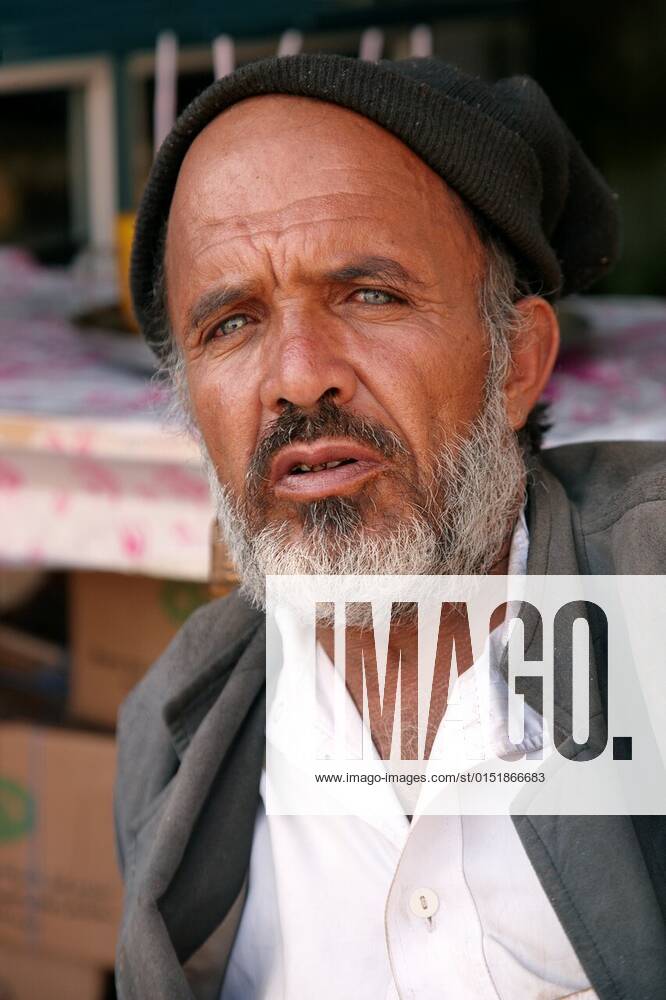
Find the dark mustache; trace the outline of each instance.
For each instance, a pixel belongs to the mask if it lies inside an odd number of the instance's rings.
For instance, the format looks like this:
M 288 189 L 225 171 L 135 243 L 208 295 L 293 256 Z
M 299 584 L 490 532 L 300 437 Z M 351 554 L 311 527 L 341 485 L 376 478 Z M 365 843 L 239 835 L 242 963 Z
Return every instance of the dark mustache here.
M 347 411 L 334 403 L 330 397 L 323 396 L 315 410 L 305 410 L 288 403 L 284 411 L 270 424 L 251 461 L 246 476 L 247 487 L 256 490 L 268 477 L 272 460 L 281 449 L 294 443 L 311 443 L 322 437 L 346 437 L 373 448 L 385 457 L 390 459 L 409 454 L 408 450 L 398 435 L 375 422 Z

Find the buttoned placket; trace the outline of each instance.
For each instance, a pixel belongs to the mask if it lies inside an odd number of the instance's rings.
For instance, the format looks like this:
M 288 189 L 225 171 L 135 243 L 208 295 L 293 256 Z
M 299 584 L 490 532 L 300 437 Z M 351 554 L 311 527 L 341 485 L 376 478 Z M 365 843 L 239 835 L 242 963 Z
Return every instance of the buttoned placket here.
M 420 816 L 415 818 L 397 865 L 385 906 L 385 934 L 393 982 L 387 993 L 387 1000 L 457 1000 L 462 996 L 474 996 L 476 1000 L 499 1000 L 483 951 L 483 932 L 472 896 L 464 876 L 462 823 L 459 816 Z
M 375 845 L 386 857 L 392 877 L 384 903 L 384 934 L 391 981 L 387 987 L 386 1000 L 456 1000 L 465 995 L 485 1000 L 507 1000 L 506 988 L 495 984 L 486 951 L 483 924 L 465 866 L 465 822 L 463 816 L 427 815 L 427 794 L 419 796 L 411 827 L 392 784 L 384 783 L 373 789 L 372 809 L 363 810 L 363 801 L 344 785 L 317 787 L 317 793 L 335 799 L 332 810 L 337 817 L 347 813 L 356 821 L 366 823 L 380 833 L 385 846 Z M 510 632 L 506 624 L 493 633 L 479 659 L 456 680 L 458 700 L 463 704 L 463 726 L 446 727 L 446 713 L 436 737 L 431 760 L 438 755 L 447 771 L 467 769 L 465 747 L 473 743 L 485 757 L 495 757 L 506 734 L 507 684 L 499 669 L 500 654 Z M 351 758 L 361 738 L 369 751 L 368 758 L 379 768 L 386 767 L 377 754 L 362 716 L 357 712 L 343 678 L 321 648 L 317 647 L 317 673 L 324 685 L 314 728 L 318 758 L 336 754 L 335 707 L 345 706 L 344 744 Z M 266 732 L 292 754 L 299 741 L 298 727 L 294 723 L 313 674 L 302 654 L 307 647 L 303 631 L 287 614 L 279 625 L 284 642 L 286 667 Z M 529 752 L 542 746 L 541 719 L 525 705 L 526 725 L 522 749 Z M 527 859 L 515 857 L 516 865 L 528 864 Z M 510 825 L 508 816 L 500 820 Z

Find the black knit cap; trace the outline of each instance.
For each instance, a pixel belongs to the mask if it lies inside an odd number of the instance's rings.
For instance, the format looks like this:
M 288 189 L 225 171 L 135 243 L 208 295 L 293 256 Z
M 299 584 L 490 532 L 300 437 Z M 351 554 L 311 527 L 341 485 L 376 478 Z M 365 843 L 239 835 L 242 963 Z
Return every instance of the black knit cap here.
M 149 344 L 158 352 L 165 334 L 151 322 L 154 278 L 162 233 L 183 159 L 196 136 L 222 111 L 245 98 L 268 94 L 298 95 L 328 101 L 362 114 L 397 136 L 449 184 L 501 236 L 515 256 L 521 276 L 534 291 L 552 298 L 584 289 L 608 271 L 619 254 L 619 222 L 616 198 L 585 155 L 538 85 L 528 77 L 511 77 L 490 85 L 434 58 L 371 62 L 336 55 L 308 54 L 255 61 L 212 84 L 186 107 L 158 152 L 138 210 L 131 262 L 131 287 L 136 317 Z

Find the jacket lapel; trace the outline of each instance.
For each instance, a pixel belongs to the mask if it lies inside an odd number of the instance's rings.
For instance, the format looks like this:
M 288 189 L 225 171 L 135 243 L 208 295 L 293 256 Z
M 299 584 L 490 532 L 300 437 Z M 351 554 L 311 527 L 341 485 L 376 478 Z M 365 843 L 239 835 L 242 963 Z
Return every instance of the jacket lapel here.
M 264 748 L 265 708 L 263 693 L 265 674 L 265 626 L 258 627 L 231 672 L 209 670 L 208 683 L 187 689 L 171 699 L 165 710 L 182 764 L 134 840 L 132 867 L 137 884 L 119 949 L 118 973 L 126 995 L 137 999 L 167 997 L 171 1000 L 190 1000 L 194 996 L 183 966 L 234 911 L 239 919 L 241 906 L 233 907 L 243 892 L 250 854 Z M 228 956 L 221 947 L 217 965 L 208 963 L 208 981 L 216 978 L 219 985 Z M 236 926 L 228 927 L 225 937 L 228 954 Z M 201 963 L 193 960 L 192 978 L 200 977 Z
M 600 1000 L 656 1000 L 666 981 L 666 937 L 664 922 L 630 816 L 526 816 L 512 817 L 524 848 Z M 528 574 L 580 574 L 586 564 L 582 550 L 582 537 L 574 511 L 560 482 L 542 467 L 535 476 L 528 507 L 530 539 Z M 606 729 L 598 688 L 606 679 L 597 677 L 593 661 L 590 703 L 592 717 L 588 748 L 605 745 Z M 562 750 L 572 708 L 567 692 L 555 676 L 555 742 Z M 526 659 L 537 658 L 539 643 L 537 623 L 529 618 L 526 630 Z M 562 648 L 563 638 L 555 635 L 555 657 Z M 599 640 L 593 622 L 589 622 L 594 643 Z M 641 914 L 638 920 L 626 919 L 631 914 Z M 585 757 L 585 748 L 577 754 Z
M 527 574 L 534 576 L 580 575 L 585 565 L 573 512 L 562 486 L 544 467 L 537 465 L 532 471 L 532 484 L 528 493 L 527 515 L 529 535 Z M 581 601 L 578 614 L 588 619 L 591 637 L 589 706 L 591 721 L 588 749 L 602 749 L 606 741 L 606 724 L 602 706 L 600 684 L 604 683 L 597 670 L 596 663 L 601 660 L 600 645 L 606 636 Z M 572 718 L 571 687 L 565 683 L 564 671 L 555 670 L 554 683 L 554 742 L 561 749 L 570 739 Z M 524 623 L 525 661 L 541 661 L 543 636 L 540 617 L 529 604 L 521 606 L 519 616 Z M 566 626 L 553 636 L 555 662 L 568 663 L 571 634 Z M 521 679 L 527 702 L 540 711 L 541 686 L 538 678 L 528 676 Z M 505 649 L 500 668 L 506 680 L 508 676 L 508 653 Z

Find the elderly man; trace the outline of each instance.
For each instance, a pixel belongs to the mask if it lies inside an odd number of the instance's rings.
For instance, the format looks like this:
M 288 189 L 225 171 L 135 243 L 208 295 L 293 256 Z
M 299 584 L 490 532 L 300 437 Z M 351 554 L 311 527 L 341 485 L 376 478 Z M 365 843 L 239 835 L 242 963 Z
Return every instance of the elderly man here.
M 212 85 L 184 112 L 157 157 L 138 215 L 132 277 L 136 313 L 200 442 L 217 503 L 220 528 L 243 581 L 240 591 L 197 612 L 125 704 L 120 717 L 116 821 L 127 896 L 116 969 L 121 999 L 186 998 L 301 1000 L 312 998 L 585 998 L 658 1000 L 666 982 L 664 823 L 652 817 L 421 817 L 384 827 L 357 816 L 272 816 L 265 811 L 264 586 L 266 574 L 602 574 L 664 572 L 665 450 L 657 445 L 581 445 L 538 454 L 541 425 L 538 401 L 556 360 L 559 328 L 552 303 L 560 295 L 586 287 L 610 267 L 618 250 L 615 200 L 537 86 L 526 77 L 485 85 L 434 59 L 372 64 L 334 56 L 301 56 L 255 63 Z M 415 624 L 406 618 L 399 638 L 404 651 L 415 642 Z M 321 645 L 331 653 L 330 623 L 320 630 Z M 286 657 L 303 651 L 285 634 Z M 360 711 L 363 692 L 351 686 L 348 694 Z M 387 756 L 381 731 L 372 732 L 381 756 Z M 299 726 L 286 705 L 286 733 Z

